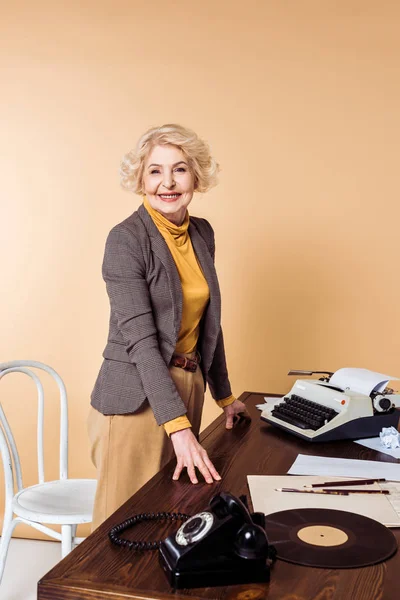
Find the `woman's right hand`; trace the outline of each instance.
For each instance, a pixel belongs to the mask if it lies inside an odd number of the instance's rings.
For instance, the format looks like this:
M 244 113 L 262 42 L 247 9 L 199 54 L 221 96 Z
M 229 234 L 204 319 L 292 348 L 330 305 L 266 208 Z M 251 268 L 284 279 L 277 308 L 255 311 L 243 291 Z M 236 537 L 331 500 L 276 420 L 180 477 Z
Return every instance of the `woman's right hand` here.
M 211 484 L 214 480 L 219 481 L 221 478 L 208 456 L 207 451 L 199 444 L 190 427 L 173 433 L 169 436 L 173 445 L 177 460 L 177 464 L 173 476 L 173 480 L 178 480 L 181 474 L 182 470 L 186 467 L 189 478 L 193 484 L 197 484 L 198 480 L 196 475 L 195 466 L 201 472 L 206 482 Z

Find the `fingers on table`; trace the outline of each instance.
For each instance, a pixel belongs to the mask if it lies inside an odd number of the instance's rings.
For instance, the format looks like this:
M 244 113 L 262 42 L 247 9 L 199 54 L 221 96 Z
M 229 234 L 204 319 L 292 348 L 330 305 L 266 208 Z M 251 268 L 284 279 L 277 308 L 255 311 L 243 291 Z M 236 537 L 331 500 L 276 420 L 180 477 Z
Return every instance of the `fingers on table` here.
M 247 423 L 251 422 L 251 418 L 249 414 L 245 411 L 243 412 L 237 413 L 237 415 L 235 417 L 235 423 L 238 422 L 242 422 Z
M 178 480 L 185 466 L 191 483 L 196 484 L 199 482 L 196 473 L 196 467 L 200 472 L 206 482 L 210 484 L 215 480 L 217 481 L 221 480 L 221 477 L 215 468 L 205 451 L 202 455 L 198 454 L 193 457 L 185 463 L 183 459 L 179 459 L 175 468 L 172 479 L 174 480 Z
M 217 481 L 221 480 L 221 477 L 214 466 L 212 462 L 209 458 L 206 452 L 205 451 L 205 455 L 203 457 L 204 463 L 206 466 L 213 479 Z M 213 481 L 211 480 L 210 484 Z

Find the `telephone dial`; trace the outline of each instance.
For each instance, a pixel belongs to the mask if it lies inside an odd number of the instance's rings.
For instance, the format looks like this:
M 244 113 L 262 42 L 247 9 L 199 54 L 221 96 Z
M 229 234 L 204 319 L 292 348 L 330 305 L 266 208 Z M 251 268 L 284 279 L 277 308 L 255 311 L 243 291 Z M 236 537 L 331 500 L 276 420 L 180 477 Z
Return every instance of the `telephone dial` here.
M 112 528 L 109 533 L 110 540 L 115 544 L 138 551 L 159 549 L 159 557 L 160 563 L 172 587 L 176 589 L 261 582 L 268 582 L 270 577 L 270 567 L 276 557 L 275 548 L 268 544 L 265 528 L 265 514 L 248 512 L 246 496 L 238 498 L 227 492 L 222 492 L 213 497 L 208 508 L 193 516 L 177 513 L 146 513 L 135 516 Z M 120 537 L 120 533 L 142 521 L 167 519 L 185 521 L 176 532 L 160 542 L 135 542 Z

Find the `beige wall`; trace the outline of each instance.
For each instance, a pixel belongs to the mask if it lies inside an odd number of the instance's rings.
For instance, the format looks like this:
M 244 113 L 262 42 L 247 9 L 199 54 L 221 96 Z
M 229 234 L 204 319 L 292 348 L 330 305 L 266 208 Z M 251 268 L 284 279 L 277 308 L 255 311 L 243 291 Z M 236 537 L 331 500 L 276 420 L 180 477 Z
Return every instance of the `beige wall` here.
M 1 106 L 1 316 L 0 361 L 29 358 L 49 363 L 61 373 L 70 395 L 70 477 L 95 476 L 88 455 L 85 425 L 89 397 L 100 363 L 107 332 L 108 302 L 100 271 L 105 238 L 110 228 L 138 207 L 140 200 L 119 189 L 118 170 L 120 159 L 147 127 L 177 121 L 194 129 L 209 141 L 222 167 L 220 187 L 192 202 L 192 213 L 210 219 L 217 235 L 217 264 L 223 296 L 223 320 L 232 385 L 237 396 L 245 390 L 287 392 L 292 382 L 286 375 L 289 368 L 336 369 L 343 366 L 358 366 L 400 374 L 398 301 L 400 296 L 398 272 L 400 50 L 399 3 L 381 0 L 249 1 L 232 6 L 232 1 L 175 2 L 100 1 L 64 3 L 24 1 L 2 6 L 0 22 Z M 35 411 L 32 384 L 16 374 L 1 381 L 1 399 L 22 444 L 26 483 L 35 482 L 33 426 Z M 46 436 L 49 478 L 57 477 L 57 400 L 51 387 Z M 203 423 L 207 424 L 219 412 L 209 399 Z

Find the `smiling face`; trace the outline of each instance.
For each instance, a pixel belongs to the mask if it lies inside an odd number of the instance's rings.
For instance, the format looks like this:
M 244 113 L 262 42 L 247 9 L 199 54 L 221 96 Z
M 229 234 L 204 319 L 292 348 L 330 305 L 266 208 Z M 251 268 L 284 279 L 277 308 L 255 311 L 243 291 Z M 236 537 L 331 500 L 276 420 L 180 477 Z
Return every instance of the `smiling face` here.
M 170 221 L 177 225 L 181 225 L 185 217 L 187 207 L 191 202 L 194 191 L 194 176 L 190 168 L 186 157 L 178 147 L 171 145 L 154 146 L 145 161 L 143 176 L 143 188 L 151 207 L 159 212 Z

